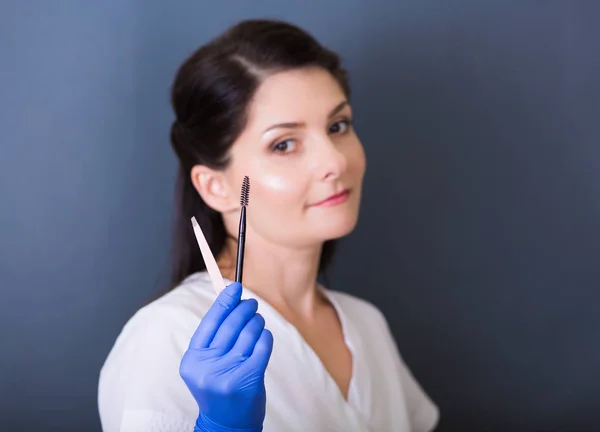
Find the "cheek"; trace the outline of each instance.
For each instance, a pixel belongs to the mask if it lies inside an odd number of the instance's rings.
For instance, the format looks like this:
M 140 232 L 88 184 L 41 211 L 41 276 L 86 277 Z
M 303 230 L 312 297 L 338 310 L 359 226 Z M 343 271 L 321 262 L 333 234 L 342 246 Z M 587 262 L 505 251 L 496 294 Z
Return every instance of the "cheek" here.
M 261 189 L 275 193 L 284 193 L 292 191 L 298 186 L 292 183 L 284 175 L 272 173 L 267 173 L 261 172 L 256 177 Z
M 260 201 L 270 208 L 286 206 L 297 202 L 298 206 L 303 204 L 302 199 L 304 195 L 304 184 L 293 171 L 285 170 L 280 167 L 275 168 L 262 165 L 255 170 L 254 177 L 251 181 L 251 195 L 254 188 L 256 195 L 260 196 Z

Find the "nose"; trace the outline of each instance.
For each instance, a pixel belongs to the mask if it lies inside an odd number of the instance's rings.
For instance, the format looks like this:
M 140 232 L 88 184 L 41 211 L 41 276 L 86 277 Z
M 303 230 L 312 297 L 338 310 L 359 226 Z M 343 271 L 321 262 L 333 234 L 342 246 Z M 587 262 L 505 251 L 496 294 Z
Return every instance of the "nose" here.
M 322 138 L 318 144 L 319 150 L 316 154 L 318 170 L 318 178 L 319 178 L 325 181 L 332 181 L 338 179 L 343 172 L 347 169 L 348 162 L 347 157 L 338 147 L 335 142 L 331 140 L 329 136 Z

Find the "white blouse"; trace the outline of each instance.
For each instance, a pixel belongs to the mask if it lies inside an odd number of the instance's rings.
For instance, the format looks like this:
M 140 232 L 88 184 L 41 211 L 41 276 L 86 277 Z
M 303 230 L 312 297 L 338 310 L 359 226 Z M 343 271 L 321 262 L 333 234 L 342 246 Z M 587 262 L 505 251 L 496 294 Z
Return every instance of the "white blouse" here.
M 438 410 L 413 377 L 401 357 L 383 314 L 371 303 L 345 293 L 322 288 L 339 315 L 346 344 L 352 354 L 352 374 L 347 401 L 343 396 L 335 382 L 311 347 L 306 343 L 298 331 L 273 308 L 254 293 L 244 288 L 242 298 L 256 298 L 260 304 L 258 308 L 274 338 L 273 351 L 265 375 L 267 398 L 264 432 L 324 431 L 359 432 L 427 432 L 433 430 L 439 418 Z M 127 322 L 106 359 L 99 376 L 98 401 L 103 432 L 192 432 L 198 413 L 197 404 L 179 375 L 180 362 L 199 323 L 216 298 L 209 276 L 205 271 L 189 277 L 178 287 L 141 309 Z

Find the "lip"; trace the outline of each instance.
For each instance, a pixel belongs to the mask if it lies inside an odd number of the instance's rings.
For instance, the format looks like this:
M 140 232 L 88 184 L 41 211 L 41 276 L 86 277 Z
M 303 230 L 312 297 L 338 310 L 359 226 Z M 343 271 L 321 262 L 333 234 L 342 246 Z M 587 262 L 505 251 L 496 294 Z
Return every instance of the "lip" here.
M 350 189 L 345 189 L 336 193 L 323 200 L 312 205 L 314 207 L 325 207 L 337 205 L 346 202 L 348 198 L 350 193 Z

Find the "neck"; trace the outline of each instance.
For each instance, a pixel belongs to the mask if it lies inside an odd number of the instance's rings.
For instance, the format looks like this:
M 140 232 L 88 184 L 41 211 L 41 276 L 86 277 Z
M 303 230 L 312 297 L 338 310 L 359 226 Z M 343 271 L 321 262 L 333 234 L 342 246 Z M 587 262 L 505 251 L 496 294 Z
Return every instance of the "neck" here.
M 243 277 L 242 281 L 244 286 L 262 298 L 284 316 L 309 319 L 313 316 L 316 310 L 325 300 L 316 289 L 316 282 L 322 246 L 320 245 L 305 249 L 289 248 L 271 244 L 261 239 L 254 237 L 251 242 L 247 242 L 245 246 Z M 235 269 L 237 250 L 237 240 L 228 237 L 223 252 L 219 255 L 218 263 L 224 277 L 231 280 L 235 280 Z

